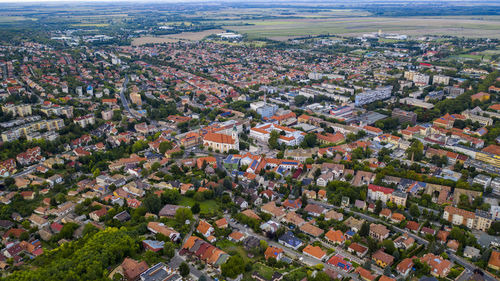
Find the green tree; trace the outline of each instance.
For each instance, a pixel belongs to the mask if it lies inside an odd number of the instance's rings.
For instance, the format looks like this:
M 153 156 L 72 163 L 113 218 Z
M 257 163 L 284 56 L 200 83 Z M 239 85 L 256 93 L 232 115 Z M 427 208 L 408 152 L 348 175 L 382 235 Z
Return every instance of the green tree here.
M 413 218 L 417 218 L 420 217 L 420 211 L 418 207 L 415 203 L 412 203 L 409 209 L 410 214 Z
M 158 213 L 162 207 L 161 199 L 155 194 L 149 194 L 144 198 L 143 203 L 148 212 L 156 214 L 158 214 Z
M 182 277 L 187 277 L 189 274 L 190 273 L 190 269 L 187 263 L 183 262 L 182 262 L 179 267 L 179 272 Z
M 411 144 L 411 145 L 406 151 L 406 152 L 408 159 L 416 161 L 420 161 L 423 159 L 424 153 L 423 155 L 423 150 L 424 146 L 423 145 L 420 141 L 416 140 Z
M 198 214 L 200 211 L 201 210 L 200 205 L 197 201 L 191 208 L 192 213 L 194 214 Z
M 270 134 L 270 136 L 268 142 L 269 146 L 271 149 L 275 149 L 279 148 L 279 145 L 278 140 L 280 135 L 277 130 L 273 130 Z
M 159 146 L 159 150 L 161 154 L 165 154 L 166 151 L 172 149 L 173 147 L 172 143 L 167 141 L 163 142 L 161 142 Z
M 238 254 L 236 254 L 228 259 L 226 263 L 222 265 L 221 266 L 222 275 L 229 278 L 236 278 L 238 275 L 243 273 L 245 269 L 245 263 L 242 257 Z

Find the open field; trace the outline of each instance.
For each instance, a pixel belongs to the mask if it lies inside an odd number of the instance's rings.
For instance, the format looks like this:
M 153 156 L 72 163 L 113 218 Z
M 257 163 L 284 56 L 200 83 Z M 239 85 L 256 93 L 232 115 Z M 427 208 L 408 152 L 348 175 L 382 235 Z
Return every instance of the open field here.
M 465 17 L 461 18 L 453 17 L 432 17 L 418 18 L 414 17 L 406 18 L 374 17 L 354 17 L 320 18 L 279 19 L 269 20 L 229 21 L 224 27 L 234 31 L 247 34 L 250 39 L 266 37 L 271 39 L 284 40 L 291 38 L 311 35 L 330 34 L 334 34 L 348 36 L 358 36 L 364 33 L 376 32 L 380 29 L 386 32 L 414 35 L 450 35 L 472 37 L 481 37 L 500 38 L 500 17 L 491 16 L 489 17 Z M 230 22 L 234 22 L 233 26 Z
M 213 200 L 206 200 L 202 202 L 198 202 L 200 203 L 201 214 L 207 214 L 215 212 L 219 210 L 217 203 Z M 179 204 L 180 205 L 188 207 L 192 207 L 196 202 L 193 198 L 191 198 L 183 196 L 180 201 Z
M 218 33 L 225 32 L 221 29 L 209 29 L 211 30 L 206 30 L 198 32 L 185 32 L 177 34 L 158 36 L 144 36 L 137 38 L 133 38 L 132 45 L 136 46 L 153 43 L 157 44 L 166 43 L 174 43 L 180 41 L 197 41 L 201 40 L 207 36 Z
M 21 21 L 32 20 L 37 20 L 34 18 L 30 18 L 22 16 L 0 16 L 0 23 L 9 23 Z

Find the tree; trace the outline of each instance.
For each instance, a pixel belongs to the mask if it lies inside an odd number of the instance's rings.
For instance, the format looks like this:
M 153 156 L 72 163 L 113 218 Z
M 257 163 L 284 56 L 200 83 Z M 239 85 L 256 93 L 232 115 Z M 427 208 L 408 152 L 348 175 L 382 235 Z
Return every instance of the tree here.
M 204 275 L 200 276 L 200 277 L 198 281 L 206 281 L 207 279 L 205 275 Z
M 173 258 L 175 255 L 175 245 L 171 242 L 167 242 L 164 244 L 163 253 L 169 259 Z
M 161 142 L 159 146 L 159 150 L 161 154 L 165 154 L 166 151 L 172 149 L 173 147 L 172 143 L 167 141 L 163 141 L 165 142 Z
M 268 243 L 264 240 L 260 240 L 260 249 L 262 253 L 265 252 L 268 247 Z
M 187 263 L 186 262 L 182 262 L 179 267 L 179 272 L 182 277 L 187 277 L 189 275 L 190 271 L 190 269 Z
M 391 240 L 384 240 L 382 243 L 382 244 L 385 249 L 385 251 L 383 252 L 389 253 L 393 253 L 396 249 L 393 241 Z
M 377 200 L 375 206 L 375 211 L 374 209 L 375 214 L 379 214 L 381 212 L 382 208 L 382 202 L 381 200 Z
M 197 214 L 199 213 L 201 208 L 200 209 L 200 205 L 197 201 L 191 208 L 191 210 L 193 214 Z
M 359 234 L 361 237 L 365 237 L 368 236 L 370 229 L 369 225 L 367 221 L 363 222 L 363 223 L 359 232 Z
M 178 225 L 184 225 L 187 220 L 192 221 L 193 217 L 192 211 L 190 209 L 184 208 L 180 208 L 176 210 L 175 217 L 175 221 L 176 221 Z
M 271 130 L 270 136 L 268 142 L 269 146 L 271 149 L 275 149 L 279 148 L 279 145 L 278 140 L 280 136 L 278 132 L 279 131 L 274 130 L 272 132 Z
M 308 133 L 304 138 L 304 139 L 300 144 L 302 148 L 314 147 L 315 146 L 317 141 L 317 137 L 315 133 Z
M 166 189 L 161 195 L 161 200 L 162 204 L 176 204 L 180 198 L 180 192 L 174 189 Z
M 161 199 L 155 194 L 149 194 L 144 198 L 143 203 L 146 209 L 151 213 L 158 214 L 158 213 L 162 207 Z
M 409 209 L 410 215 L 414 218 L 418 218 L 420 215 L 420 211 L 418 207 L 415 203 L 412 203 Z
M 420 141 L 416 140 L 411 144 L 411 145 L 406 151 L 406 152 L 408 159 L 416 161 L 419 161 L 423 159 L 424 153 L 423 155 L 423 150 L 424 146 L 423 145 Z
M 238 254 L 235 255 L 229 258 L 225 264 L 221 265 L 221 271 L 223 276 L 230 278 L 235 278 L 239 275 L 243 273 L 245 269 L 245 263 L 242 257 Z

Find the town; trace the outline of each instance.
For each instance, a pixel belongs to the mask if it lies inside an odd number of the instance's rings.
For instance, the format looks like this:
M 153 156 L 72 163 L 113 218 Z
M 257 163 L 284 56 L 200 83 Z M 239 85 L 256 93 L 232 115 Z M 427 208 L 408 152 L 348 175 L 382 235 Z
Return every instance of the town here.
M 84 35 L 60 29 L 49 41 L 26 40 L 0 44 L 0 233 L 2 237 L 0 253 L 1 280 L 235 280 L 286 281 L 361 280 L 370 281 L 413 280 L 498 280 L 500 276 L 500 54 L 500 40 L 492 38 L 462 38 L 450 36 L 410 36 L 380 31 L 353 37 L 314 36 L 258 45 L 245 35 L 230 30 L 198 40 L 136 45 L 116 44 L 105 35 Z

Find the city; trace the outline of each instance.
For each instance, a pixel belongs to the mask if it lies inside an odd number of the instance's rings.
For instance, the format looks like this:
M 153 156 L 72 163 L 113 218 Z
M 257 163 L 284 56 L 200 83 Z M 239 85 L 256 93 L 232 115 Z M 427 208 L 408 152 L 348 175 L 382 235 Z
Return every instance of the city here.
M 340 3 L 174 3 L 76 3 L 73 10 L 68 3 L 0 3 L 0 79 L 0 280 L 139 280 L 144 281 L 211 280 L 310 281 L 337 280 L 392 281 L 399 280 L 500 280 L 500 28 L 487 25 L 500 22 L 500 3 L 445 2 L 429 7 L 418 2 L 404 6 L 359 1 Z M 413 22 L 426 19 L 443 22 L 443 29 L 424 28 Z M 398 25 L 392 21 L 396 12 L 410 12 Z M 445 31 L 446 21 L 455 21 L 462 28 Z M 358 25 L 361 21 L 376 22 L 371 28 Z M 305 31 L 291 24 L 303 23 Z M 352 18 L 352 29 L 344 20 Z M 334 27 L 339 21 L 347 27 Z

